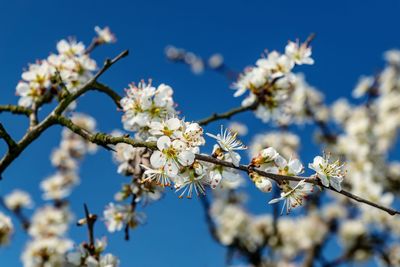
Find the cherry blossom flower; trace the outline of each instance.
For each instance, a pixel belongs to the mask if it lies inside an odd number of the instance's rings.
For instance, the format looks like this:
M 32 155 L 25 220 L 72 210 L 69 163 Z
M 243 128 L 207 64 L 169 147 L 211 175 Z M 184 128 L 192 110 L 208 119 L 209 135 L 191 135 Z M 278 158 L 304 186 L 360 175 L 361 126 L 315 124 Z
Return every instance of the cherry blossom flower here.
M 145 217 L 143 213 L 139 213 L 132 211 L 131 205 L 116 205 L 113 203 L 109 203 L 106 207 L 103 214 L 104 216 L 105 223 L 109 232 L 113 232 L 122 230 L 122 229 L 126 224 L 131 228 L 133 228 L 145 221 Z
M 338 160 L 334 162 L 330 163 L 329 160 L 329 155 L 324 157 L 318 156 L 315 157 L 312 164 L 311 162 L 308 167 L 316 172 L 316 176 L 320 179 L 322 184 L 326 187 L 331 186 L 338 191 L 341 191 L 341 184 L 344 175 L 342 170 L 343 166 Z
M 18 105 L 25 107 L 31 107 L 34 102 L 36 102 L 43 93 L 41 88 L 37 88 L 31 87 L 28 83 L 24 82 L 19 82 L 16 88 L 16 94 L 21 97 L 20 98 L 18 102 Z
M 294 208 L 295 208 L 302 205 L 304 200 L 307 196 L 309 194 L 313 191 L 313 188 L 311 184 L 305 182 L 307 181 L 304 180 L 299 181 L 296 185 L 292 186 L 290 184 L 284 185 L 283 192 L 282 192 L 280 197 L 278 198 L 273 199 L 269 201 L 269 204 L 273 204 L 278 202 L 280 201 L 284 201 L 284 204 L 282 208 L 282 213 L 286 206 L 286 212 L 289 213 L 293 207 Z
M 46 237 L 48 238 L 35 239 L 29 242 L 28 242 L 22 255 L 22 260 L 25 267 L 55 266 L 63 266 L 65 263 L 65 253 L 72 248 L 73 244 L 69 239 L 62 238 L 56 237 Z
M 193 163 L 195 155 L 191 151 L 187 149 L 187 145 L 183 142 L 179 140 L 172 140 L 167 136 L 161 136 L 157 141 L 157 146 L 160 151 L 154 151 L 150 159 L 151 165 L 155 168 L 159 168 L 163 167 L 166 172 L 169 176 L 176 176 L 180 170 L 181 166 L 187 166 Z
M 149 83 L 147 84 L 142 81 L 136 87 L 133 83 L 126 91 L 126 95 L 120 102 L 124 112 L 122 120 L 126 130 L 135 131 L 140 131 L 146 128 L 153 121 L 161 122 L 164 119 L 173 117 L 176 113 L 172 97 L 173 91 L 170 86 L 163 84 L 160 85 L 156 88 Z
M 294 176 L 301 174 L 303 172 L 304 168 L 300 161 L 297 159 L 291 159 L 288 161 L 284 158 L 282 156 L 278 155 L 274 160 L 275 166 L 269 167 L 268 167 L 264 170 L 271 173 L 283 175 Z
M 153 136 L 160 136 L 164 135 L 173 138 L 179 138 L 183 135 L 181 130 L 182 126 L 181 121 L 177 118 L 172 118 L 165 121 L 160 122 L 156 121 L 151 122 L 149 128 L 150 126 L 149 133 Z
M 310 65 L 314 63 L 314 61 L 311 57 L 311 48 L 305 43 L 304 43 L 300 45 L 299 42 L 300 41 L 294 42 L 289 41 L 289 42 L 285 48 L 285 54 L 298 65 L 306 64 L 310 64 Z
M 174 178 L 175 184 L 176 192 L 181 192 L 178 198 L 182 198 L 186 193 L 186 198 L 191 199 L 194 192 L 198 197 L 200 194 L 205 195 L 205 186 L 209 184 L 209 182 L 206 178 L 205 174 L 203 167 L 199 162 L 195 162 L 193 168 L 186 167 L 183 173 L 178 176 Z
M 57 49 L 59 53 L 59 54 L 68 56 L 69 57 L 80 56 L 84 54 L 85 48 L 84 44 L 82 42 L 78 42 L 74 39 L 69 39 L 71 40 L 62 40 L 57 43 Z
M 132 215 L 132 211 L 131 211 L 130 207 L 122 205 L 116 205 L 113 203 L 109 203 L 109 205 L 105 208 L 104 213 L 104 218 L 107 229 L 110 232 L 120 231 L 123 227 L 130 219 Z
M 33 204 L 33 202 L 30 196 L 27 192 L 20 190 L 16 189 L 4 197 L 4 203 L 8 209 L 13 210 L 19 210 L 23 208 L 31 208 Z
M 162 187 L 166 186 L 167 187 L 171 186 L 171 179 L 167 174 L 163 167 L 157 169 L 149 168 L 148 166 L 142 165 L 141 165 L 145 170 L 143 174 L 142 182 L 150 182 L 154 181 L 158 185 L 162 186 Z
M 223 126 L 221 126 L 221 131 L 219 134 L 215 135 L 209 133 L 205 133 L 209 136 L 217 140 L 218 145 L 222 148 L 221 149 L 229 154 L 232 160 L 232 162 L 235 166 L 239 166 L 240 156 L 237 152 L 234 151 L 239 150 L 244 150 L 248 148 L 241 142 L 241 141 L 236 138 L 237 136 L 237 132 L 232 132 L 228 129 L 223 130 Z
M 100 28 L 99 26 L 95 26 L 95 32 L 96 32 L 98 36 L 97 40 L 101 43 L 114 43 L 116 42 L 116 38 L 114 34 L 111 31 L 109 27 Z

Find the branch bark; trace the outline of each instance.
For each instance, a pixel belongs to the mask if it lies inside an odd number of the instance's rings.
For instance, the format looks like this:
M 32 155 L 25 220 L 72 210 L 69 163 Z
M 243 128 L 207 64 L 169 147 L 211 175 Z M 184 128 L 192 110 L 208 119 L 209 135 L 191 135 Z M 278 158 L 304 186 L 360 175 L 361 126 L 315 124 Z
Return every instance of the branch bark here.
M 254 102 L 252 105 L 248 106 L 243 106 L 235 108 L 232 109 L 223 113 L 215 113 L 208 117 L 197 121 L 201 126 L 205 126 L 210 123 L 218 120 L 225 119 L 229 119 L 233 116 L 240 113 L 251 110 L 255 110 L 257 108 L 258 104 L 258 102 Z
M 12 137 L 11 137 L 2 124 L 1 122 L 0 125 L 0 139 L 4 139 L 4 140 L 8 146 L 9 151 L 12 151 L 16 146 L 16 144 Z
M 252 167 L 248 165 L 243 165 L 235 166 L 233 163 L 217 159 L 208 155 L 196 154 L 195 156 L 196 160 L 207 162 L 222 166 L 239 170 L 248 173 L 251 171 L 273 180 L 278 183 L 285 181 L 292 181 L 299 182 L 303 180 L 307 182 L 332 191 L 345 196 L 358 202 L 366 204 L 386 212 L 391 215 L 400 214 L 400 212 L 391 208 L 383 206 L 353 194 L 345 190 L 338 191 L 331 186 L 325 187 L 318 179 L 313 176 L 307 177 L 291 176 L 269 173 Z M 156 150 L 157 148 L 155 142 L 146 142 L 136 141 L 126 136 L 116 137 L 107 134 L 101 133 L 92 134 L 85 131 L 67 118 L 61 116 L 56 118 L 56 122 L 70 129 L 75 133 L 81 136 L 85 139 L 89 141 L 102 146 L 113 145 L 120 143 L 124 143 L 132 145 L 134 147 L 146 147 L 152 150 Z
M 29 116 L 32 112 L 32 109 L 16 105 L 0 105 L 0 113 L 5 112 L 9 112 L 13 114 Z

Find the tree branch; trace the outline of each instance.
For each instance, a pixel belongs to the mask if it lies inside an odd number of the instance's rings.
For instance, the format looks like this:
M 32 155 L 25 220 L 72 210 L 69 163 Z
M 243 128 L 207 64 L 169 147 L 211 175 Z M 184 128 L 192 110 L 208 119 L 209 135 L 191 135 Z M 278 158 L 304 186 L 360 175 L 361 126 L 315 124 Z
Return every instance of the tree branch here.
M 254 102 L 252 105 L 248 106 L 243 106 L 235 108 L 232 109 L 223 113 L 215 113 L 208 117 L 197 121 L 201 126 L 205 126 L 211 122 L 223 119 L 229 119 L 236 114 L 251 110 L 255 110 L 257 108 L 258 104 L 258 102 Z
M 17 145 L 13 139 L 8 133 L 2 124 L 1 122 L 0 125 L 0 139 L 4 139 L 4 140 L 7 144 L 10 152 L 11 151 L 17 146 Z
M 86 247 L 90 255 L 94 256 L 95 254 L 95 249 L 94 230 L 94 225 L 97 219 L 97 215 L 93 214 L 90 213 L 88 208 L 86 204 L 84 204 L 84 208 L 86 221 L 88 232 L 88 243 Z
M 235 166 L 233 163 L 217 159 L 208 155 L 196 154 L 195 157 L 197 160 L 211 163 L 218 165 L 243 171 L 247 173 L 251 171 L 255 172 L 261 176 L 271 179 L 278 183 L 285 181 L 292 181 L 299 182 L 303 180 L 307 182 L 343 195 L 358 202 L 366 204 L 386 212 L 391 215 L 400 214 L 400 212 L 391 208 L 383 206 L 353 194 L 345 190 L 338 191 L 331 186 L 325 187 L 318 179 L 313 176 L 307 177 L 291 176 L 269 173 L 252 167 L 248 165 L 243 165 Z M 132 145 L 134 147 L 146 147 L 152 150 L 156 150 L 157 148 L 155 142 L 146 142 L 136 141 L 126 136 L 115 137 L 104 133 L 91 134 L 81 128 L 65 117 L 60 116 L 55 119 L 57 123 L 67 127 L 77 134 L 81 136 L 85 139 L 96 144 L 103 146 L 103 147 L 111 144 L 115 145 L 119 143 L 124 143 Z
M 131 195 L 131 199 L 130 206 L 132 214 L 134 214 L 136 207 L 137 203 L 136 202 L 136 194 L 132 193 Z M 125 226 L 124 233 L 124 239 L 127 241 L 131 240 L 130 239 L 130 226 L 128 222 Z
M 93 89 L 106 94 L 112 99 L 118 108 L 122 108 L 120 104 L 121 96 L 119 95 L 112 89 L 106 85 L 103 84 L 96 81 L 93 84 Z
M 68 128 L 73 132 L 81 136 L 86 140 L 96 144 L 104 147 L 109 150 L 111 149 L 107 145 L 115 145 L 119 143 L 125 143 L 130 145 L 134 147 L 146 147 L 152 150 L 156 150 L 157 148 L 155 142 L 147 142 L 137 141 L 133 139 L 126 136 L 113 136 L 103 133 L 97 133 L 93 134 L 76 125 L 69 119 L 65 117 L 61 116 L 56 116 L 55 119 L 56 123 L 57 123 Z
M 16 105 L 0 105 L 0 113 L 5 112 L 9 112 L 13 114 L 23 115 L 28 116 L 32 113 L 32 110 L 29 108 L 24 107 Z
M 60 101 L 60 102 L 54 109 L 43 121 L 36 125 L 30 128 L 27 132 L 18 143 L 14 147 L 13 151 L 8 151 L 3 157 L 0 161 L 0 176 L 4 171 L 24 150 L 27 146 L 35 140 L 48 128 L 57 123 L 57 117 L 62 114 L 69 105 L 69 104 L 75 100 L 83 94 L 93 88 L 93 85 L 101 75 L 119 60 L 123 58 L 128 55 L 128 50 L 125 50 L 112 60 L 106 60 L 103 67 L 88 81 L 79 88 L 75 93 L 68 95 Z M 103 137 L 100 134 L 95 140 L 101 141 Z

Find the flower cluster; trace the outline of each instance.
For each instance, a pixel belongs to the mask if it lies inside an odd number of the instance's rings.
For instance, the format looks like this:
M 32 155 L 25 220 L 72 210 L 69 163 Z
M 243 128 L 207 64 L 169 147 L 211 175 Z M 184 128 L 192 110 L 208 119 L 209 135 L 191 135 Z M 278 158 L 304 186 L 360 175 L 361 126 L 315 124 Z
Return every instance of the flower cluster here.
M 83 43 L 72 40 L 61 40 L 57 45 L 57 54 L 51 54 L 47 59 L 41 60 L 36 63 L 29 65 L 28 69 L 22 73 L 22 81 L 19 82 L 16 88 L 17 93 L 20 97 L 18 104 L 22 106 L 29 107 L 39 100 L 46 93 L 56 93 L 63 85 L 70 91 L 76 90 L 78 86 L 86 82 L 92 76 L 92 72 L 96 69 L 96 62 L 87 55 Z
M 327 114 L 326 109 L 323 105 L 323 96 L 317 91 L 306 83 L 302 75 L 291 73 L 295 65 L 310 64 L 314 62 L 311 56 L 311 49 L 308 42 L 300 44 L 298 42 L 289 42 L 285 49 L 285 54 L 274 51 L 268 53 L 264 58 L 258 59 L 255 66 L 247 68 L 233 85 L 233 87 L 236 91 L 234 96 L 238 97 L 249 91 L 249 95 L 242 101 L 242 106 L 249 106 L 257 104 L 255 115 L 265 122 L 273 120 L 279 124 L 287 125 L 292 122 L 296 122 L 300 123 L 309 117 L 310 109 L 315 110 L 313 112 L 326 120 Z
M 57 53 L 53 53 L 45 59 L 39 60 L 35 63 L 29 65 L 28 69 L 23 72 L 21 76 L 22 80 L 16 85 L 16 92 L 20 97 L 18 104 L 25 107 L 31 107 L 34 103 L 38 101 L 46 94 L 55 95 L 65 89 L 69 92 L 73 92 L 88 81 L 92 76 L 97 67 L 96 61 L 91 58 L 83 43 L 71 38 L 67 40 L 63 39 L 57 43 Z M 117 40 L 108 27 L 102 29 L 96 26 L 95 30 L 98 36 L 96 39 L 96 44 L 112 43 Z
M 269 147 L 260 151 L 257 156 L 252 159 L 251 166 L 256 167 L 268 173 L 277 174 L 287 176 L 297 176 L 304 172 L 304 168 L 301 162 L 297 159 L 291 159 L 288 161 L 283 157 L 272 147 Z M 297 183 L 294 182 L 284 181 L 278 183 L 282 191 L 279 198 L 272 199 L 269 203 L 271 204 L 280 201 L 284 201 L 283 210 L 285 207 L 288 214 L 292 209 L 302 205 L 304 200 L 309 194 L 313 192 L 313 186 L 305 180 L 302 180 Z M 338 191 L 341 191 L 341 183 L 343 180 L 344 175 L 342 171 L 343 166 L 337 161 L 330 163 L 328 157 L 315 156 L 313 163 L 309 163 L 309 168 L 316 171 L 316 176 L 320 179 L 322 184 L 327 187 L 330 185 Z M 272 183 L 268 178 L 261 176 L 255 172 L 251 172 L 250 175 L 257 188 L 264 192 L 270 192 L 272 188 Z
M 159 122 L 167 118 L 172 117 L 176 114 L 175 107 L 172 97 L 173 91 L 170 86 L 163 84 L 160 85 L 156 88 L 152 86 L 151 82 L 147 83 L 147 84 L 143 81 L 137 85 L 133 84 L 126 90 L 126 96 L 120 100 L 124 113 L 122 120 L 125 129 L 129 131 L 136 131 L 139 137 L 145 140 L 148 136 L 147 132 L 150 124 L 153 121 Z
M 64 237 L 68 227 L 72 215 L 67 207 L 56 208 L 52 206 L 44 206 L 36 211 L 32 218 L 28 232 L 32 238 L 26 245 L 25 249 L 22 255 L 22 260 L 25 267 L 54 266 L 61 266 L 65 261 L 65 253 L 72 248 L 72 241 Z
M 156 137 L 158 150 L 153 152 L 150 159 L 151 164 L 154 169 L 147 169 L 144 173 L 145 179 L 158 180 L 161 186 L 168 186 L 173 182 L 175 187 L 178 191 L 183 190 L 181 196 L 185 193 L 191 198 L 193 189 L 198 193 L 204 193 L 205 174 L 203 165 L 195 160 L 195 153 L 199 152 L 199 147 L 205 143 L 203 136 L 203 129 L 196 123 L 190 123 L 176 118 L 172 118 L 161 123 L 151 123 L 149 132 L 152 134 L 152 138 Z

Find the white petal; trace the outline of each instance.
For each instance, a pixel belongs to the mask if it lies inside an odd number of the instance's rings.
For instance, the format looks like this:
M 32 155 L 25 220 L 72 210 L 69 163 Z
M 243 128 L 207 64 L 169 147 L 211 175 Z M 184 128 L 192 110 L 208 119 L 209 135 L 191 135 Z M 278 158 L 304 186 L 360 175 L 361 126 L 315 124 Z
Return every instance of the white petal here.
M 166 121 L 166 126 L 169 128 L 167 129 L 174 130 L 178 130 L 181 125 L 181 123 L 179 119 L 176 118 L 172 118 Z
M 173 177 L 177 175 L 179 171 L 179 167 L 177 165 L 174 161 L 170 160 L 165 167 L 166 174 Z
M 184 166 L 188 166 L 192 164 L 194 162 L 195 156 L 191 151 L 183 151 L 178 155 L 178 159 L 180 163 Z
M 27 96 L 30 90 L 30 88 L 28 84 L 24 82 L 20 82 L 17 84 L 16 91 L 17 95 L 22 96 Z
M 154 151 L 150 158 L 151 165 L 155 168 L 159 168 L 165 165 L 166 164 L 166 160 L 163 154 L 159 151 Z
M 171 141 L 169 137 L 167 136 L 161 136 L 157 141 L 157 145 L 158 149 L 162 151 L 162 150 L 167 148 L 171 146 Z
M 291 160 L 288 165 L 289 167 L 290 174 L 291 173 L 296 175 L 301 173 L 303 169 L 303 165 L 301 163 L 298 159 L 294 159 L 296 160 Z
M 269 201 L 268 204 L 273 204 L 278 202 L 284 199 L 281 197 L 280 198 L 276 198 Z
M 278 155 L 275 159 L 275 163 L 278 167 L 282 168 L 286 167 L 287 163 L 287 160 L 282 157 L 283 156 Z
M 335 177 L 331 177 L 330 181 L 330 185 L 335 189 L 340 192 L 342 190 L 340 182 L 341 182 L 341 180 Z
M 237 153 L 233 151 L 229 151 L 229 154 L 231 158 L 232 162 L 234 166 L 238 167 L 241 159 L 241 156 Z
M 321 182 L 325 187 L 329 187 L 329 181 L 326 175 L 318 173 L 318 177 L 320 178 Z

